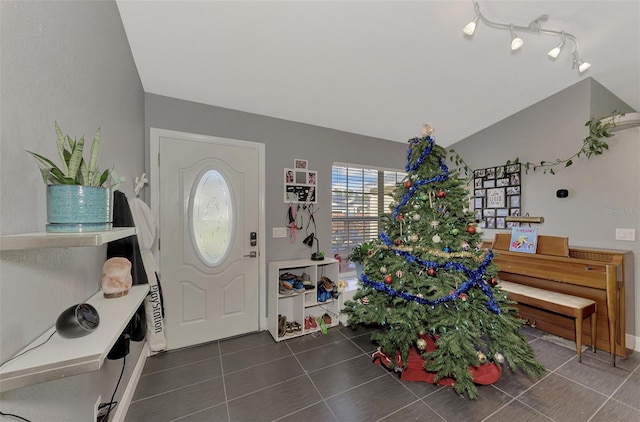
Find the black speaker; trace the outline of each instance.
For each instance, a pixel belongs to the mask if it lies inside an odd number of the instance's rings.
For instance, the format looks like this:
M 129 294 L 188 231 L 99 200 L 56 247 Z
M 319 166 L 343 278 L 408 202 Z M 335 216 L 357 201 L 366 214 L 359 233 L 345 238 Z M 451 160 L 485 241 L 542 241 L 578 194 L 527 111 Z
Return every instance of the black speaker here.
M 56 330 L 61 337 L 66 338 L 77 338 L 88 334 L 95 330 L 99 324 L 99 316 L 97 311 L 92 305 L 85 303 L 71 306 L 61 313 L 57 319 L 56 324 Z
M 559 198 L 564 198 L 568 197 L 568 193 L 569 194 L 567 189 L 559 189 L 558 191 L 557 189 L 556 196 Z

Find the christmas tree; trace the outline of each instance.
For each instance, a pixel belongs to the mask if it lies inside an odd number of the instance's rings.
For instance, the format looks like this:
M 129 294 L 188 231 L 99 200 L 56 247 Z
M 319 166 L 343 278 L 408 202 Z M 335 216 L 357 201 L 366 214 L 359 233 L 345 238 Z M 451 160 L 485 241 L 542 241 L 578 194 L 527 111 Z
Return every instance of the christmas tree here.
M 411 356 L 420 356 L 421 371 L 433 375 L 428 381 L 453 386 L 459 394 L 465 393 L 471 398 L 477 398 L 478 371 L 487 365 L 497 368 L 497 377 L 488 383 L 497 381 L 503 364 L 534 377 L 543 373 L 544 367 L 536 361 L 533 350 L 520 330 L 523 321 L 517 317 L 514 304 L 499 287 L 496 265 L 492 263 L 493 253 L 482 248 L 480 230 L 474 219 L 473 211 L 469 209 L 469 189 L 455 171 L 450 172 L 445 163 L 446 151 L 434 142 L 431 125 L 425 125 L 422 137 L 411 139 L 408 146 L 406 170 L 409 175 L 395 189 L 391 211 L 383 216 L 384 230 L 377 240 L 368 242 L 369 254 L 364 263 L 364 273 L 360 275 L 361 285 L 352 300 L 345 303 L 343 312 L 349 315 L 348 325 L 378 325 L 382 328 L 372 334 L 372 339 L 380 345 L 379 354 L 387 357 L 387 367 L 406 372 Z

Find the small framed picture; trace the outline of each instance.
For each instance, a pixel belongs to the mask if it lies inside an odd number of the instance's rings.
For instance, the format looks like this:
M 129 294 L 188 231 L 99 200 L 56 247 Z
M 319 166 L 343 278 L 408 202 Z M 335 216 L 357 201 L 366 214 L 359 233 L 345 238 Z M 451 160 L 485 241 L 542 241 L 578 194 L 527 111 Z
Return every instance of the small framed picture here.
M 500 208 L 502 209 L 497 209 L 497 216 L 505 216 L 505 217 L 509 215 L 509 209 L 505 208 Z
M 506 206 L 505 201 L 505 192 L 504 188 L 496 188 L 492 189 L 487 189 L 487 208 L 503 208 Z
M 284 179 L 286 184 L 292 184 L 294 181 L 294 170 L 292 169 L 285 168 L 284 171 Z
M 491 229 L 495 228 L 495 222 L 496 224 L 495 218 L 491 217 L 486 219 L 486 228 Z
M 483 186 L 485 188 L 494 188 L 495 186 L 495 180 L 491 179 L 492 180 L 485 180 Z
M 500 217 L 496 218 L 496 228 L 499 229 L 505 229 L 506 227 L 506 219 L 503 217 Z
M 497 187 L 504 187 L 509 185 L 510 180 L 507 178 L 500 178 L 502 179 L 497 179 L 496 184 Z
M 520 206 L 520 195 L 510 196 L 510 202 L 509 206 L 512 208 L 519 208 Z
M 484 217 L 495 217 L 496 213 L 496 210 L 494 209 L 485 208 L 483 213 Z
M 307 184 L 311 185 L 315 185 L 316 183 L 316 172 L 308 172 L 308 177 Z
M 294 162 L 294 167 L 299 170 L 306 170 L 308 167 L 308 162 L 307 160 L 299 159 L 295 159 Z

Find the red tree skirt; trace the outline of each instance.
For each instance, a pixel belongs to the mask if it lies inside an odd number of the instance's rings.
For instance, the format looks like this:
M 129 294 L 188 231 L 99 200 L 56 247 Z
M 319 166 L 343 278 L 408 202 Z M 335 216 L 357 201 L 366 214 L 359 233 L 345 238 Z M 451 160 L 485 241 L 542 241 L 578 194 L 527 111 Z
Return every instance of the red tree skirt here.
M 408 355 L 408 361 L 406 367 L 402 369 L 402 359 L 398 350 L 395 357 L 397 365 L 395 365 L 390 356 L 385 354 L 379 350 L 373 353 L 372 357 L 375 364 L 384 366 L 388 369 L 393 369 L 401 371 L 401 379 L 404 381 L 419 381 L 431 383 L 435 383 L 436 373 L 426 371 L 424 368 L 424 359 L 415 347 L 410 347 Z M 481 385 L 488 385 L 497 382 L 501 375 L 501 367 L 493 363 L 487 363 L 477 366 L 469 365 L 468 370 L 472 375 L 474 383 Z M 432 338 L 428 336 L 423 336 L 427 342 L 426 352 L 432 351 L 436 349 L 435 343 Z M 453 386 L 456 380 L 452 378 L 443 378 L 438 381 L 438 385 L 449 386 Z

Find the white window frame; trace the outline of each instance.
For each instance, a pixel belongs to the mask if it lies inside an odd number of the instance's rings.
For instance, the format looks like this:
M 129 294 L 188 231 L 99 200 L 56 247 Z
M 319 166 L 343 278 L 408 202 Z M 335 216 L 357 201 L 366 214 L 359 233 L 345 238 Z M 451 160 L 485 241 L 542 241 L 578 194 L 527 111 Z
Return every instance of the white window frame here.
M 390 212 L 388 205 L 393 199 L 389 196 L 385 197 L 385 191 L 388 195 L 408 174 L 403 169 L 397 169 L 366 165 L 338 162 L 334 162 L 332 166 L 332 241 L 331 246 L 332 254 L 338 254 L 342 257 L 341 277 L 348 278 L 357 277 L 354 264 L 346 262 L 346 257 L 354 246 L 364 241 L 376 238 L 378 233 L 371 233 L 369 238 L 365 232 L 355 241 L 350 240 L 350 229 L 336 231 L 336 226 L 340 226 L 346 223 L 348 228 L 350 223 L 365 223 L 374 222 L 379 223 L 382 214 Z M 370 208 L 367 216 L 349 216 L 349 207 L 337 206 L 337 199 L 344 195 L 336 195 L 337 192 L 346 192 L 347 198 L 351 195 L 377 195 L 376 213 L 372 214 Z M 370 172 L 377 172 L 377 182 L 375 188 L 367 187 L 363 182 L 361 191 L 358 185 L 354 191 L 349 185 L 349 169 L 360 170 Z M 346 191 L 343 180 L 339 182 L 333 179 L 336 174 L 336 168 L 346 168 Z M 385 174 L 395 178 L 393 185 L 387 185 L 385 190 Z M 346 232 L 346 242 L 337 232 Z M 339 212 L 348 214 L 343 216 L 337 216 Z M 381 230 L 380 225 L 377 232 Z

